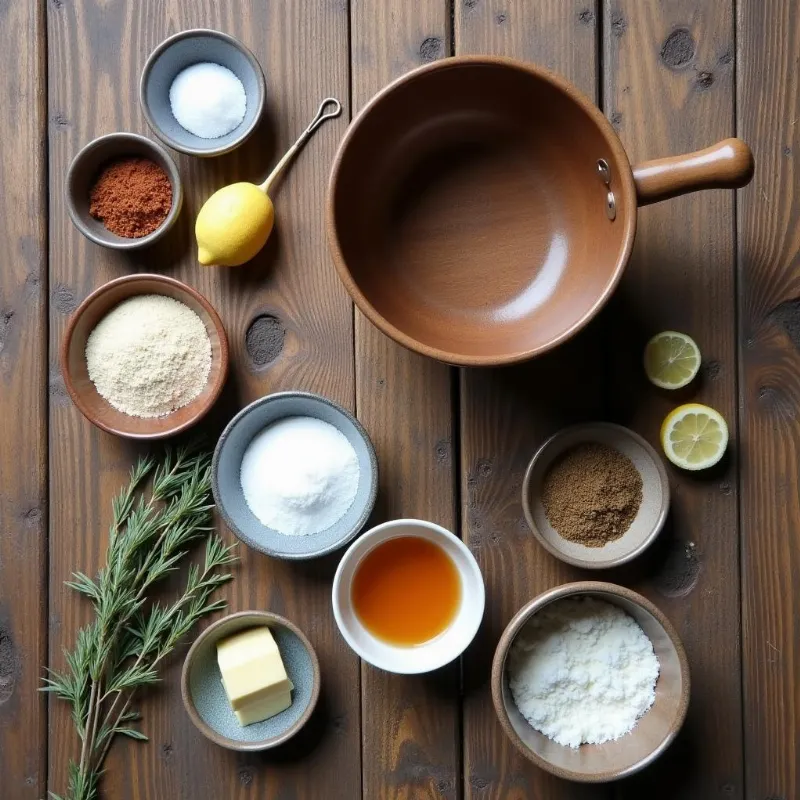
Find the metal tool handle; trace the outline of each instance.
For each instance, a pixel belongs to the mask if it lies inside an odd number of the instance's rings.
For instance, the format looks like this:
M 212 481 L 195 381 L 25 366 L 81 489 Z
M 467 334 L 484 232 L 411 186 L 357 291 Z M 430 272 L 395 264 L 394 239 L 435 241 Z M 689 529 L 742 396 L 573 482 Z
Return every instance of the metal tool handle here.
M 323 100 L 315 116 L 293 145 L 283 156 L 267 178 L 259 187 L 263 192 L 268 193 L 270 188 L 276 181 L 286 166 L 298 151 L 313 134 L 325 121 L 338 117 L 342 111 L 342 105 L 336 98 L 328 97 Z M 330 110 L 325 111 L 327 106 L 331 106 Z

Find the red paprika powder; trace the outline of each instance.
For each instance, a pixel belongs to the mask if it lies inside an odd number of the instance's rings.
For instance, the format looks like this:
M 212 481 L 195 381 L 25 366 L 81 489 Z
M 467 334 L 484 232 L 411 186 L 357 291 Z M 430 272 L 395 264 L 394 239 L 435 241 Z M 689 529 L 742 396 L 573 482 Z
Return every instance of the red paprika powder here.
M 89 215 L 101 221 L 110 232 L 125 238 L 140 238 L 153 232 L 163 223 L 172 206 L 172 188 L 168 175 L 158 164 L 144 157 L 125 157 L 107 164 L 99 175 L 90 192 Z

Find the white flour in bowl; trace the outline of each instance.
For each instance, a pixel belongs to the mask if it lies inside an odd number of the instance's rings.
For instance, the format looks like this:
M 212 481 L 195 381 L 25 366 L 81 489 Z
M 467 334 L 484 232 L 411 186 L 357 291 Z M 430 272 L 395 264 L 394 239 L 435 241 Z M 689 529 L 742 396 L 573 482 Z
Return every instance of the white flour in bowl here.
M 517 708 L 533 727 L 560 744 L 572 747 L 585 743 L 598 744 L 621 737 L 632 729 L 636 722 L 653 704 L 659 665 L 651 642 L 633 618 L 613 604 L 587 597 L 562 599 L 548 605 L 530 619 L 517 635 L 509 653 L 508 673 L 510 690 Z

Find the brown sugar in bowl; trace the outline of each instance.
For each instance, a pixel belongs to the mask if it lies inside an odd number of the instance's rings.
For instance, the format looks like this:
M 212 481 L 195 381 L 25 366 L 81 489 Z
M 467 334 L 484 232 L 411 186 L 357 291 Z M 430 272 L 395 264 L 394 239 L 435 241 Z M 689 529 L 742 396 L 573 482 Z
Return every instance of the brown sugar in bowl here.
M 221 319 L 208 301 L 192 287 L 172 278 L 154 274 L 136 274 L 110 281 L 91 293 L 80 305 L 71 318 L 62 342 L 60 355 L 61 369 L 67 391 L 76 406 L 89 421 L 106 432 L 131 439 L 151 440 L 169 437 L 186 430 L 198 422 L 209 410 L 218 398 L 227 377 L 229 362 L 229 350 L 227 338 Z M 153 418 L 140 418 L 118 411 L 102 397 L 89 377 L 85 354 L 88 337 L 100 320 L 117 305 L 132 296 L 154 294 L 170 297 L 184 304 L 198 315 L 204 324 L 211 343 L 212 357 L 211 368 L 207 383 L 202 393 L 188 404 L 163 417 Z
M 669 511 L 670 495 L 668 475 L 662 459 L 650 444 L 635 432 L 622 426 L 606 422 L 594 422 L 575 425 L 562 429 L 547 440 L 533 456 L 526 471 L 522 488 L 522 506 L 527 523 L 538 542 L 555 557 L 565 562 L 584 569 L 602 569 L 620 566 L 639 556 L 654 542 L 663 528 Z M 599 547 L 592 547 L 564 538 L 555 530 L 546 513 L 542 498 L 542 486 L 551 466 L 574 447 L 589 443 L 596 443 L 616 450 L 628 458 L 638 472 L 642 482 L 642 496 L 635 515 L 622 535 Z
M 493 366 L 518 362 L 549 351 L 582 329 L 608 300 L 623 273 L 634 243 L 638 206 L 702 188 L 743 186 L 752 178 L 753 157 L 745 143 L 731 138 L 703 151 L 632 166 L 615 131 L 599 109 L 572 85 L 543 68 L 502 57 L 460 56 L 425 65 L 397 79 L 367 103 L 345 134 L 332 169 L 327 201 L 327 232 L 335 268 L 357 306 L 381 331 L 405 347 L 447 363 L 466 366 Z

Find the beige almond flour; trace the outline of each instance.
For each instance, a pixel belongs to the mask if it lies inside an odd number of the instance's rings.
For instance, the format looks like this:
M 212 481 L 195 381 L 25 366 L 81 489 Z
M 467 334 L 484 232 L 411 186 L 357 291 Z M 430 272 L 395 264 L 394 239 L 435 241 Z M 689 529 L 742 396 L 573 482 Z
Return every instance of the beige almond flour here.
M 188 404 L 200 394 L 206 386 L 211 366 L 211 343 L 204 324 L 198 315 L 184 304 L 172 298 L 153 294 L 132 297 L 112 309 L 97 325 L 88 338 L 85 352 L 89 376 L 99 392 L 113 407 L 126 414 L 143 418 L 163 417 Z

